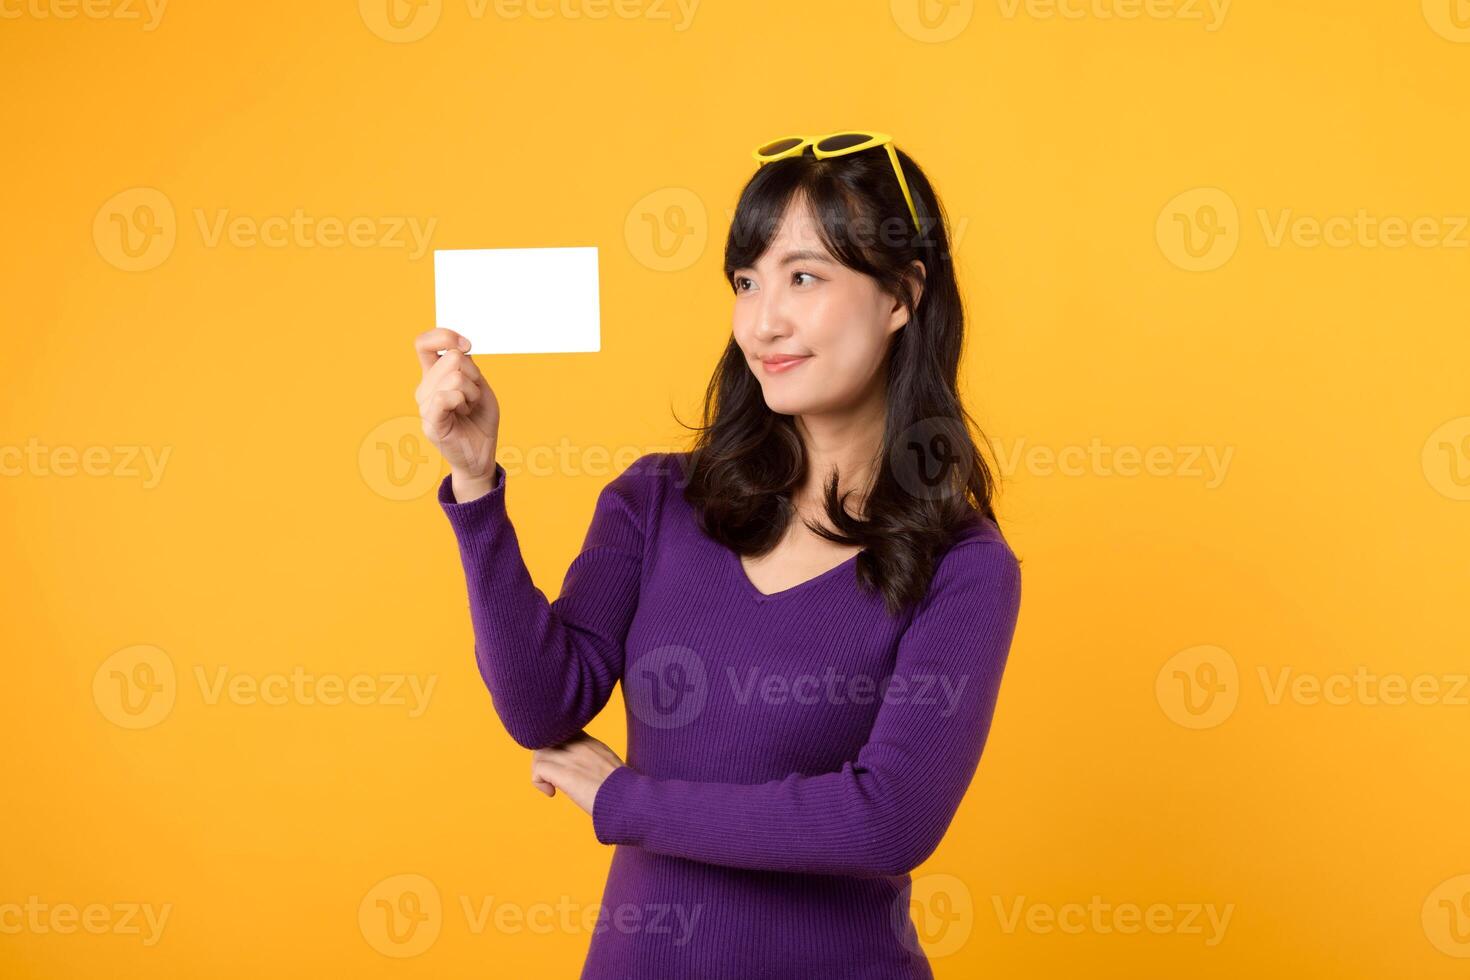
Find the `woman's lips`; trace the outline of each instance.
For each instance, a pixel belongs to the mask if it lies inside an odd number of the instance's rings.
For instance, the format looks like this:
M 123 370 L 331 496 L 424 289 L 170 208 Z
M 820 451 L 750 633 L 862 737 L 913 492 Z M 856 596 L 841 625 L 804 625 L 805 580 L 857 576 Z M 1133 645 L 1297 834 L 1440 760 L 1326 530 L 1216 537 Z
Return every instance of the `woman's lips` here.
M 810 355 L 795 357 L 784 356 L 765 359 L 761 361 L 764 370 L 769 373 L 780 373 L 788 371 L 810 359 Z

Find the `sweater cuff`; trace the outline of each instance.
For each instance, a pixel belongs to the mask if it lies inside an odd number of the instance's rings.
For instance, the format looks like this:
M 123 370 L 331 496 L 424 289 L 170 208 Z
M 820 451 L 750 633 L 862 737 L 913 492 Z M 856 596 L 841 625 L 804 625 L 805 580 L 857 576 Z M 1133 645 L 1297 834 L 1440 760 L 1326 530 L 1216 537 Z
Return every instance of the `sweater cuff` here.
M 437 492 L 438 501 L 456 532 L 467 532 L 489 520 L 505 516 L 506 472 L 501 464 L 496 461 L 491 489 L 475 499 L 465 502 L 455 501 L 452 484 L 452 474 L 446 474 L 442 479 Z
M 639 835 L 636 823 L 638 809 L 631 799 L 642 776 L 626 764 L 613 770 L 600 785 L 594 797 L 592 815 L 594 833 L 599 843 L 635 845 L 639 843 Z

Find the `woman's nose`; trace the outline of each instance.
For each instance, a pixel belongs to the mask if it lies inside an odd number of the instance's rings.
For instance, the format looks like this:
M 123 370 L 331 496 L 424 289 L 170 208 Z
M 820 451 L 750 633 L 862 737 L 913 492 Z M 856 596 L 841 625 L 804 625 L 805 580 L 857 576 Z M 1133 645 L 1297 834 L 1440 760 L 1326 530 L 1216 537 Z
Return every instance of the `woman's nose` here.
M 765 340 L 786 335 L 790 332 L 790 322 L 784 304 L 779 297 L 762 297 L 756 312 L 755 334 L 758 339 Z

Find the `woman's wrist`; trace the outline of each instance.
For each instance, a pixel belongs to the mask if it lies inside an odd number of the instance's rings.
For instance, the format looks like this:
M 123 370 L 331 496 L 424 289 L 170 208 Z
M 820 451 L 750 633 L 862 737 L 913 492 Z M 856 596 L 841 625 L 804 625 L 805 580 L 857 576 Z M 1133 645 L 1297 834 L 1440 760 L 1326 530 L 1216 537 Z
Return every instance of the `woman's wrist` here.
M 451 487 L 456 503 L 467 503 L 484 495 L 493 489 L 496 477 L 494 458 L 492 454 L 489 473 L 478 476 L 473 476 L 451 468 Z

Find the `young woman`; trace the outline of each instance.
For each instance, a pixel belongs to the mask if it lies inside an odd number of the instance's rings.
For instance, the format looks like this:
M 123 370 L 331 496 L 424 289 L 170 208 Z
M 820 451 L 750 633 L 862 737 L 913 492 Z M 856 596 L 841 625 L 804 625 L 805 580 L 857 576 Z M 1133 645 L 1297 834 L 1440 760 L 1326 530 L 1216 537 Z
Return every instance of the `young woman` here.
M 935 850 L 971 781 L 985 743 L 1020 606 L 1020 566 L 993 518 L 991 477 L 956 391 L 964 322 L 941 204 L 920 168 L 880 133 L 780 140 L 756 151 L 761 164 L 743 191 L 726 243 L 724 273 L 733 294 L 733 336 L 706 392 L 703 424 L 690 452 L 645 454 L 601 490 L 585 541 L 553 603 L 532 584 L 506 511 L 506 471 L 494 459 L 500 407 L 462 336 L 437 328 L 415 340 L 424 375 L 417 392 L 425 432 L 451 465 L 437 497 L 456 536 L 467 581 L 479 670 L 510 736 L 533 751 L 532 783 L 549 796 L 559 790 L 589 814 L 596 840 L 616 846 L 582 978 L 930 978 L 909 910 L 910 873 Z M 628 760 L 582 731 L 621 680 L 627 709 Z

